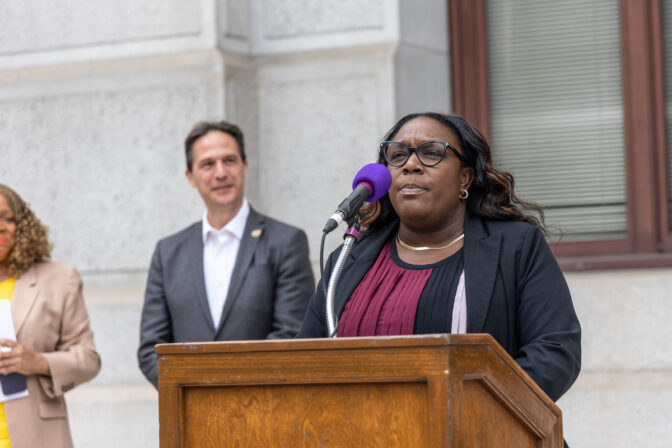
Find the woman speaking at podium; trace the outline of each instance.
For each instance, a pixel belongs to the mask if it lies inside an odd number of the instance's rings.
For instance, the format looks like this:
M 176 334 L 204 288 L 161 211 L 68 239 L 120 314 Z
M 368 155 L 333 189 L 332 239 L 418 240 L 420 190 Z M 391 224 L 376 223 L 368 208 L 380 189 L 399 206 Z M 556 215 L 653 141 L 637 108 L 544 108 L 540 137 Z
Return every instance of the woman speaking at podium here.
M 4 403 L 0 403 L 0 448 L 46 447 L 57 448 L 73 447 L 67 417 L 64 393 L 95 376 L 100 368 L 100 359 L 95 347 L 82 294 L 82 282 L 74 267 L 49 262 L 51 247 L 47 238 L 47 230 L 16 192 L 0 183 L 0 330 L 3 336 L 0 340 L 0 380 Z M 12 337 L 8 332 L 16 333 L 16 342 Z
M 520 200 L 513 191 L 514 180 L 510 174 L 493 168 L 489 145 L 482 134 L 462 118 L 434 113 L 406 115 L 388 132 L 380 146 L 378 162 L 388 167 L 393 181 L 388 194 L 360 210 L 360 222 L 364 231 L 345 264 L 335 294 L 335 307 L 338 337 L 446 333 L 489 333 L 553 400 L 557 400 L 577 378 L 580 368 L 580 327 L 565 279 L 544 237 L 543 214 L 537 205 Z M 298 338 L 328 337 L 323 281 L 328 281 L 338 254 L 336 250 L 328 259 L 323 276 L 311 301 Z M 525 210 L 537 211 L 542 220 L 528 214 Z

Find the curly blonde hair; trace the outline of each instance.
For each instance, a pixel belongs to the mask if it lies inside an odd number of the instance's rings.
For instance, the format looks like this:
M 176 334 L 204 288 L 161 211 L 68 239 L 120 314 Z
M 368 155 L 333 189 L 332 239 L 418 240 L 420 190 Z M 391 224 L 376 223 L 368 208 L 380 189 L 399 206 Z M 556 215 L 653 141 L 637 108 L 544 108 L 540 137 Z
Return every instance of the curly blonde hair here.
M 0 184 L 0 193 L 6 200 L 15 217 L 16 225 L 16 234 L 15 243 L 6 262 L 8 274 L 12 277 L 18 277 L 26 271 L 34 263 L 50 260 L 52 246 L 48 239 L 48 228 L 42 224 L 25 202 L 18 194 L 6 185 Z

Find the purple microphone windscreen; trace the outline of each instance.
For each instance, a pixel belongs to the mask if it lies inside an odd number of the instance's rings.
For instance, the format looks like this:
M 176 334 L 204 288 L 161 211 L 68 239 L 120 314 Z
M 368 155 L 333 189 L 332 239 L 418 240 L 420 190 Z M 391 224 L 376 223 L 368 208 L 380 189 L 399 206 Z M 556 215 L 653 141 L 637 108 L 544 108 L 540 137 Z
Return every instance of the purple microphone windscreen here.
M 376 163 L 371 163 L 362 167 L 353 180 L 352 188 L 354 189 L 362 183 L 365 183 L 367 187 L 372 187 L 372 194 L 365 202 L 375 202 L 384 196 L 388 191 L 391 185 L 391 176 L 389 170 L 384 165 Z

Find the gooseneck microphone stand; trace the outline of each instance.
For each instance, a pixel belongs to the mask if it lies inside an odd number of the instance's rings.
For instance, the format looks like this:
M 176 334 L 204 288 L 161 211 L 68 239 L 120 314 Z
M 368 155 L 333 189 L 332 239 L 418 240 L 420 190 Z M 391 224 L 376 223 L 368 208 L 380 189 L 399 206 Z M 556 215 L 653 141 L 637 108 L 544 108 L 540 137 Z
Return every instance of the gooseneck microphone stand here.
M 359 238 L 361 228 L 357 215 L 349 222 L 349 226 L 344 235 L 344 242 L 338 258 L 335 264 L 330 277 L 326 297 L 326 313 L 328 332 L 329 337 L 334 338 L 337 336 L 337 322 L 334 309 L 335 290 L 343 268 L 352 248 Z

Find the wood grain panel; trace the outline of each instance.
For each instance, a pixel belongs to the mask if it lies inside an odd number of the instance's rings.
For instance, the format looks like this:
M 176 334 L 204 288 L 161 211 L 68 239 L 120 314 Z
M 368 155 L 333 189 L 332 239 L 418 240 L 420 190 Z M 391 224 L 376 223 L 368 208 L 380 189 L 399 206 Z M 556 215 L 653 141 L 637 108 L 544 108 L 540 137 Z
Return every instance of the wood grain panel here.
M 497 400 L 479 380 L 470 380 L 463 383 L 463 400 L 469 402 L 464 419 L 465 446 L 472 447 L 500 446 L 505 447 L 530 448 L 537 448 L 537 439 L 528 427 L 511 414 L 509 409 Z
M 385 448 L 392 447 L 417 447 L 428 446 L 427 393 L 426 383 L 386 383 L 382 384 L 352 384 L 301 386 L 295 385 L 280 386 L 184 388 L 184 446 L 215 447 L 338 447 L 360 446 Z

